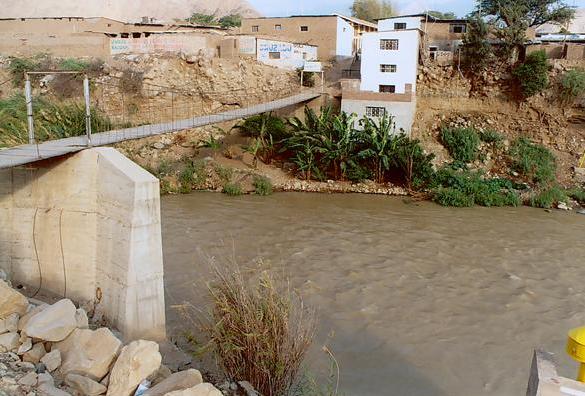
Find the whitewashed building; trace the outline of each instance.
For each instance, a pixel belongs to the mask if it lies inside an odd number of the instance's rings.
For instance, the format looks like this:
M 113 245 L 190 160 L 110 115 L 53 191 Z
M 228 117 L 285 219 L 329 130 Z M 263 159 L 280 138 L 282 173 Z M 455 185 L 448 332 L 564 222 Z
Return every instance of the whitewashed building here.
M 404 17 L 379 21 L 378 32 L 364 34 L 362 38 L 361 80 L 342 80 L 342 110 L 351 113 L 355 113 L 360 117 L 367 116 L 373 118 L 379 118 L 385 114 L 392 115 L 395 119 L 397 132 L 402 130 L 409 135 L 413 123 L 416 110 L 416 87 L 421 39 L 420 18 L 414 17 Z

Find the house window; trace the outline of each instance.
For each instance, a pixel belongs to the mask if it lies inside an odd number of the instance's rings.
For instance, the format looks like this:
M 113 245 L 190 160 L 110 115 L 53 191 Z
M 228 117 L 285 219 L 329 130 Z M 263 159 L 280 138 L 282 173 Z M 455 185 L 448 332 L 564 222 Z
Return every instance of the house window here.
M 407 28 L 407 24 L 405 23 L 394 23 L 394 29 L 397 30 L 405 30 Z
M 397 71 L 397 67 L 396 65 L 386 64 L 381 64 L 380 67 L 380 71 L 383 73 L 394 73 Z
M 467 27 L 465 24 L 451 24 L 450 27 L 450 31 L 451 33 L 460 34 L 466 33 Z
M 300 26 L 300 31 L 303 32 L 307 32 L 309 31 L 309 27 L 307 26 Z
M 121 33 L 121 38 L 129 38 L 129 33 Z
M 386 115 L 386 109 L 385 107 L 367 106 L 366 107 L 366 116 L 369 117 L 382 117 Z
M 380 42 L 380 49 L 383 50 L 398 50 L 399 48 L 399 40 L 395 39 L 381 39 Z
M 259 27 L 258 25 L 254 25 L 251 27 L 251 31 L 253 32 L 257 32 L 259 31 Z
M 132 37 L 135 38 L 139 38 L 141 37 L 141 33 L 132 33 Z
M 281 55 L 280 52 L 269 52 L 269 59 L 281 59 Z
M 379 85 L 379 92 L 384 93 L 395 93 L 396 89 L 395 90 L 395 85 Z
M 275 26 L 275 30 L 277 31 L 281 31 L 282 29 L 282 25 L 280 24 L 276 24 Z

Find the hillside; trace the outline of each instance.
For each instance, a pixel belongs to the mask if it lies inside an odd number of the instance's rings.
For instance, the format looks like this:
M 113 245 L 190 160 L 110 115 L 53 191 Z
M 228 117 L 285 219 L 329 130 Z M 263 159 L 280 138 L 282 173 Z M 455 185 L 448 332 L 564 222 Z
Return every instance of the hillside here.
M 118 20 L 134 22 L 139 20 L 144 16 L 153 17 L 160 21 L 171 21 L 177 18 L 184 18 L 195 12 L 214 14 L 221 16 L 236 13 L 246 16 L 259 16 L 258 12 L 245 0 L 169 0 L 165 1 L 149 0 L 122 1 L 118 0 L 89 0 L 81 2 L 74 0 L 28 0 L 16 1 L 12 0 L 3 5 L 2 18 L 43 17 L 66 17 L 70 16 L 81 17 L 90 17 L 103 16 Z

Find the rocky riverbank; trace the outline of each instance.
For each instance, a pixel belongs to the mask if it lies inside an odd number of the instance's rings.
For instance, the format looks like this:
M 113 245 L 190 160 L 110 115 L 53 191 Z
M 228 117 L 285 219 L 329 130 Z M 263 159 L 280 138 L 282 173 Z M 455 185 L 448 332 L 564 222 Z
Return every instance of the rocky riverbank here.
M 133 396 L 188 396 L 255 395 L 253 388 L 246 382 L 223 385 L 223 392 L 210 383 L 204 382 L 201 374 L 197 369 L 178 370 L 180 365 L 169 364 L 181 351 L 169 349 L 169 343 L 160 344 L 146 340 L 137 340 L 124 345 L 116 331 L 90 323 L 86 310 L 76 307 L 70 299 L 62 299 L 51 304 L 29 299 L 13 288 L 8 281 L 0 280 L 0 396 Z

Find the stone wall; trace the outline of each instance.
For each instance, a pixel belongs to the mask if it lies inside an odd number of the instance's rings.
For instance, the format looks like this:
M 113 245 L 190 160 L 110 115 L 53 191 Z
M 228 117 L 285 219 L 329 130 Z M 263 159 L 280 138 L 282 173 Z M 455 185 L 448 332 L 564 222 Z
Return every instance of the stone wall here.
M 29 296 L 44 291 L 82 303 L 89 302 L 95 304 L 95 312 L 121 331 L 127 340 L 140 338 L 161 339 L 165 338 L 165 321 L 159 187 L 158 180 L 112 148 L 94 148 L 69 156 L 32 164 L 28 167 L 0 170 L 0 251 L 0 267 L 8 272 L 15 283 L 22 283 Z

